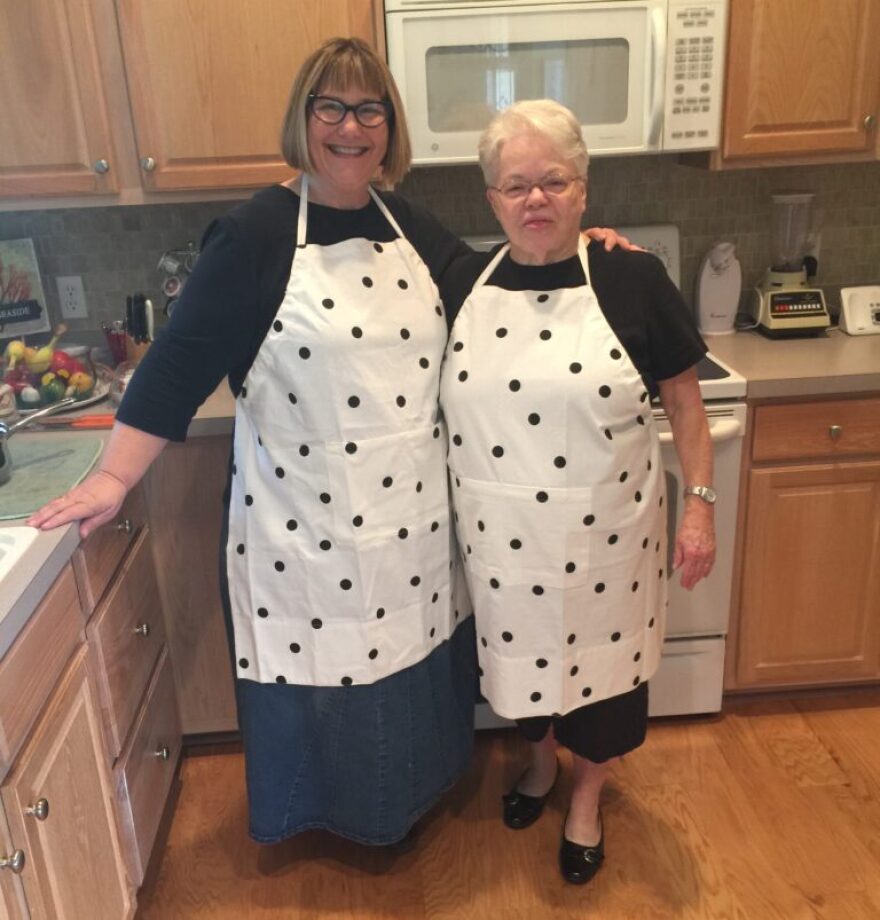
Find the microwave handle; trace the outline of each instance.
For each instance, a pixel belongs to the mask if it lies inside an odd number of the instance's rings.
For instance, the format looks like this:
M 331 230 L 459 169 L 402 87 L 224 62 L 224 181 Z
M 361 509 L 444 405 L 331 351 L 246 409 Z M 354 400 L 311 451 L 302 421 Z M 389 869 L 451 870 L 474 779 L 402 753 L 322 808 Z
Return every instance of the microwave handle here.
M 667 53 L 666 30 L 666 10 L 656 6 L 651 12 L 652 50 L 653 65 L 650 92 L 651 105 L 647 137 L 647 149 L 660 149 L 660 134 L 662 123 L 665 83 L 665 66 Z

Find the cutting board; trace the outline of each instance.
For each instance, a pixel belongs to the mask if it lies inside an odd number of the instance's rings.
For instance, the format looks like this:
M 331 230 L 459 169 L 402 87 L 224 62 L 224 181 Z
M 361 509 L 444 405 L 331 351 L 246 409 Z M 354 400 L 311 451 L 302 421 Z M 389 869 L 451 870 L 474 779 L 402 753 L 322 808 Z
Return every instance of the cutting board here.
M 52 434 L 23 440 L 10 439 L 8 446 L 12 457 L 12 475 L 10 480 L 0 487 L 0 520 L 26 517 L 52 499 L 59 496 L 82 480 L 91 469 L 101 452 L 104 442 L 98 438 L 68 437 Z

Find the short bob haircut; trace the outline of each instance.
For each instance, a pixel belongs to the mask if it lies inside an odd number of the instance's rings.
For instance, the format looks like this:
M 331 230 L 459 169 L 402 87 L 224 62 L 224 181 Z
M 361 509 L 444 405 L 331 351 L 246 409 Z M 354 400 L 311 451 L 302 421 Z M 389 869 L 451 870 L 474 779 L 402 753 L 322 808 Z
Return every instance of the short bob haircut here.
M 529 133 L 542 136 L 551 142 L 564 160 L 573 164 L 575 174 L 586 178 L 589 164 L 589 156 L 578 119 L 569 109 L 554 100 L 542 99 L 516 102 L 495 116 L 481 135 L 478 147 L 480 164 L 487 185 L 495 185 L 501 151 L 505 143 L 518 135 Z
M 390 103 L 392 111 L 388 121 L 388 146 L 382 166 L 381 186 L 392 188 L 404 177 L 411 163 L 411 145 L 402 103 L 398 91 L 388 67 L 365 42 L 356 38 L 334 38 L 327 41 L 311 54 L 301 67 L 292 87 L 281 130 L 281 150 L 286 162 L 294 168 L 309 173 L 314 171 L 308 149 L 308 95 L 332 88 L 341 91 L 360 88 L 368 95 Z

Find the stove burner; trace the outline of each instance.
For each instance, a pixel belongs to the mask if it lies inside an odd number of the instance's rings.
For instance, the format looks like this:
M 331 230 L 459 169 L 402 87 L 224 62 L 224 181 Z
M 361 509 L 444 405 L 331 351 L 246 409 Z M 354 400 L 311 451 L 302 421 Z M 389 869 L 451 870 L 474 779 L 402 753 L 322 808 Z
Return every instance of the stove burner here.
M 700 381 L 711 380 L 718 380 L 730 377 L 731 373 L 714 361 L 708 355 L 704 355 L 697 365 L 698 378 Z

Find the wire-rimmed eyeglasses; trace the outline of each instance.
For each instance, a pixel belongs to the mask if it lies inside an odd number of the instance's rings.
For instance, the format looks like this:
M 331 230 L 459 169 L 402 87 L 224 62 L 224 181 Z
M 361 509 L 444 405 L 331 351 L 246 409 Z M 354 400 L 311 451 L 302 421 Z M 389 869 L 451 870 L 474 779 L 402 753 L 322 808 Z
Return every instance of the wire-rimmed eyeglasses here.
M 393 111 L 389 102 L 379 100 L 369 100 L 353 105 L 348 104 L 334 97 L 316 94 L 309 94 L 307 98 L 307 106 L 315 117 L 322 122 L 329 125 L 337 125 L 343 122 L 348 113 L 352 112 L 360 125 L 367 128 L 377 127 L 389 120 Z
M 500 186 L 488 186 L 488 188 L 499 193 L 505 198 L 512 201 L 519 201 L 527 198 L 533 188 L 539 188 L 544 195 L 555 197 L 563 195 L 576 181 L 584 181 L 584 177 L 578 176 L 569 176 L 551 175 L 534 182 L 529 182 L 523 179 L 514 178 L 505 182 Z

